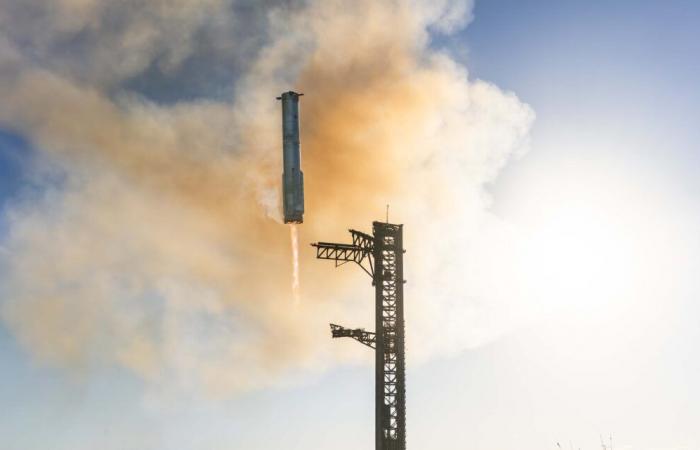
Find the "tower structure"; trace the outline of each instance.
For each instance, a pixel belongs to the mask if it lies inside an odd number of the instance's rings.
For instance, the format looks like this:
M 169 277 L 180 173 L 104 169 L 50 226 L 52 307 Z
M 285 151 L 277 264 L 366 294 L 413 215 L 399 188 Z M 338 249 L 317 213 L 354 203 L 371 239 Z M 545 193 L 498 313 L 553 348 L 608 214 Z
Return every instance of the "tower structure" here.
M 374 221 L 372 235 L 354 230 L 349 230 L 352 237 L 352 244 L 319 242 L 312 245 L 316 248 L 316 257 L 320 259 L 333 260 L 337 266 L 350 262 L 357 263 L 372 279 L 372 283 L 375 288 L 375 332 L 368 332 L 361 328 L 353 329 L 334 324 L 330 325 L 333 338 L 350 337 L 375 350 L 375 450 L 405 450 L 406 446 L 405 367 L 405 350 L 403 286 L 405 282 L 403 278 L 403 254 L 402 225 L 379 222 Z

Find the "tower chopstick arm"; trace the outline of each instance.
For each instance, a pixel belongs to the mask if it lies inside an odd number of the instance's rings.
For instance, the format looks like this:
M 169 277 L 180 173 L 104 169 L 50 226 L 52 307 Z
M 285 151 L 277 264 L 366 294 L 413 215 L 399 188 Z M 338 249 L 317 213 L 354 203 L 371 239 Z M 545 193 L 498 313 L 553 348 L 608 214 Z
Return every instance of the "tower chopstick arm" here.
M 334 324 L 330 324 L 332 335 L 333 338 L 350 337 L 367 346 L 373 349 L 376 349 L 376 334 L 373 332 L 369 332 L 362 329 L 350 329 Z
M 316 258 L 319 259 L 333 260 L 337 266 L 350 262 L 356 263 L 374 280 L 374 270 L 373 257 L 374 241 L 373 237 L 364 233 L 354 230 L 349 230 L 352 236 L 352 244 L 321 242 L 311 244 L 316 250 Z

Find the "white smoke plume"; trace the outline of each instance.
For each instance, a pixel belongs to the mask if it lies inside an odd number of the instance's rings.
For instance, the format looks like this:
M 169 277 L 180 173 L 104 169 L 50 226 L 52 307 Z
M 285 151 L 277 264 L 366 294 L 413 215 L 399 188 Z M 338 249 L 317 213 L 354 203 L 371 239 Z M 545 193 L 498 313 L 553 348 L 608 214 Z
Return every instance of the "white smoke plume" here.
M 310 241 L 347 239 L 346 228 L 369 229 L 391 203 L 391 221 L 405 223 L 409 355 L 419 360 L 479 345 L 509 327 L 507 287 L 498 280 L 500 256 L 509 232 L 488 210 L 487 186 L 511 157 L 525 150 L 533 112 L 513 95 L 483 81 L 469 79 L 466 68 L 433 45 L 431 35 L 456 32 L 470 21 L 471 2 L 442 0 L 259 2 L 231 0 L 173 0 L 112 2 L 105 0 L 9 0 L 0 9 L 0 125 L 27 137 L 38 152 L 28 186 L 6 212 L 9 231 L 2 241 L 2 319 L 18 340 L 42 362 L 81 371 L 101 364 L 122 366 L 152 382 L 208 393 L 230 393 L 277 384 L 292 376 L 357 358 L 362 350 L 333 344 L 328 335 L 327 322 L 372 327 L 371 289 L 364 273 L 349 269 L 333 272 L 331 265 L 313 259 Z M 306 93 L 302 100 L 302 151 L 307 213 L 299 229 L 301 302 L 292 302 L 289 230 L 279 222 L 280 114 L 276 96 L 289 88 Z

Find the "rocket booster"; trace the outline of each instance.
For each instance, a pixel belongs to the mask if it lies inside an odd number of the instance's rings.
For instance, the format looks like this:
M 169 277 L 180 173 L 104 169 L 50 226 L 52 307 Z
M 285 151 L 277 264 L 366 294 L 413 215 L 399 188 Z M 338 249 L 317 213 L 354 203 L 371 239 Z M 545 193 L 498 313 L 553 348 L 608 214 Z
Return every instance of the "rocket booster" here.
M 284 223 L 302 223 L 304 210 L 303 174 L 301 170 L 299 127 L 299 98 L 302 94 L 290 91 L 284 93 L 277 99 L 282 101 L 283 160 L 283 171 L 282 178 Z

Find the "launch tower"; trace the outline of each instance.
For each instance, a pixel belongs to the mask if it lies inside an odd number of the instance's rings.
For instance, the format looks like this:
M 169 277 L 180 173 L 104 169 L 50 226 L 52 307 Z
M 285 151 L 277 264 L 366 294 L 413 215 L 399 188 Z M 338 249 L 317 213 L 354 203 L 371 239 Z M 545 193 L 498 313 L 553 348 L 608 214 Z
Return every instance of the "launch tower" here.
M 353 262 L 360 266 L 372 279 L 372 283 L 375 288 L 375 332 L 369 332 L 362 329 L 350 329 L 334 324 L 330 325 L 333 338 L 350 337 L 375 350 L 375 450 L 406 450 L 404 320 L 403 286 L 405 282 L 403 272 L 402 225 L 378 222 L 374 221 L 372 235 L 349 229 L 352 239 L 352 244 L 346 244 L 319 242 L 311 245 L 316 248 L 316 258 L 335 261 L 336 267 L 349 262 Z

